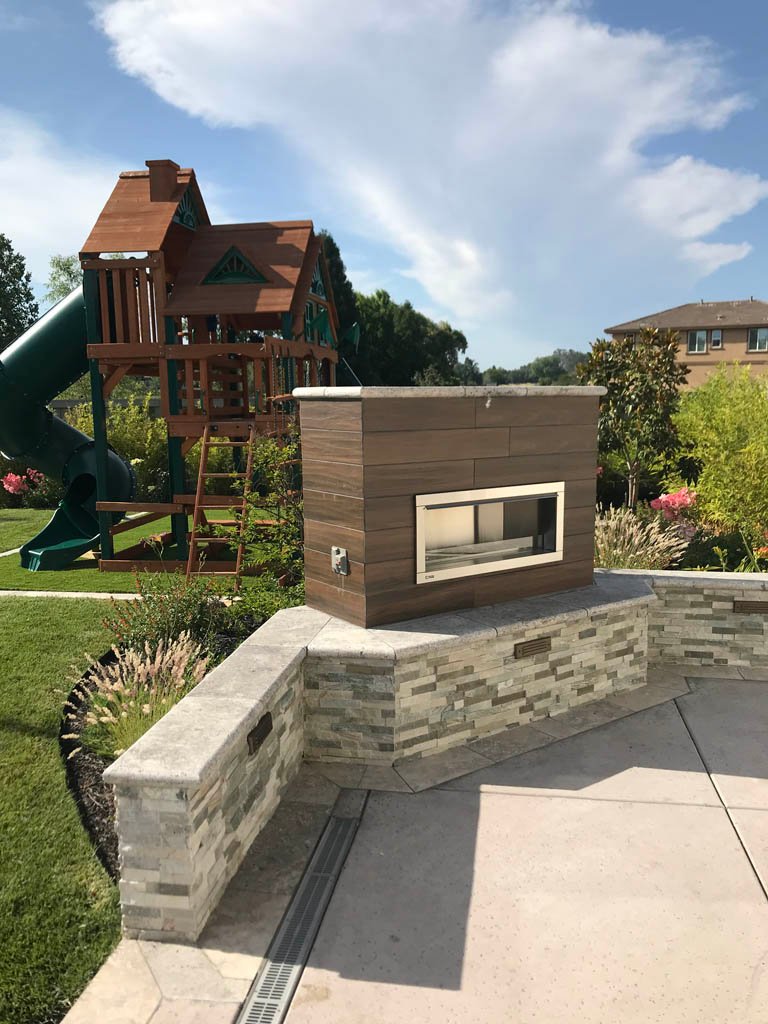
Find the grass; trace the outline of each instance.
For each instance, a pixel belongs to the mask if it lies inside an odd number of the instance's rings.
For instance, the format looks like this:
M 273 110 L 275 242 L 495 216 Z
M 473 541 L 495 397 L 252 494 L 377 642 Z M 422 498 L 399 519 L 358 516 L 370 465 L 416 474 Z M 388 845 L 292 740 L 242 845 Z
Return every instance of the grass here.
M 88 554 L 77 560 L 66 570 L 31 572 L 21 568 L 17 554 L 0 557 L 0 590 L 32 590 L 45 591 L 134 593 L 136 589 L 134 573 L 128 572 L 100 572 L 95 556 Z M 7 536 L 18 536 L 17 542 L 0 547 L 0 552 L 17 546 L 27 540 L 48 521 L 53 512 L 42 510 L 20 510 L 0 509 L 0 536 L 4 536 L 7 523 Z M 115 539 L 115 547 L 118 552 L 136 543 L 140 538 L 171 531 L 170 518 L 164 518 L 118 535 Z M 15 516 L 43 516 L 42 521 L 27 520 L 25 526 Z M 165 557 L 171 559 L 175 557 L 173 548 L 168 548 Z M 152 559 L 153 553 L 149 549 L 145 558 Z M 158 561 L 158 571 L 163 568 Z
M 4 508 L 0 510 L 0 553 L 19 547 L 37 533 L 51 518 L 52 510 L 42 509 Z
M 67 787 L 58 745 L 58 729 L 63 697 L 57 690 L 69 689 L 70 668 L 86 650 L 98 655 L 109 646 L 110 636 L 100 623 L 105 610 L 101 601 L 29 598 L 0 599 L 0 778 L 0 1024 L 52 1024 L 60 1019 L 119 939 L 118 895 L 93 852 Z

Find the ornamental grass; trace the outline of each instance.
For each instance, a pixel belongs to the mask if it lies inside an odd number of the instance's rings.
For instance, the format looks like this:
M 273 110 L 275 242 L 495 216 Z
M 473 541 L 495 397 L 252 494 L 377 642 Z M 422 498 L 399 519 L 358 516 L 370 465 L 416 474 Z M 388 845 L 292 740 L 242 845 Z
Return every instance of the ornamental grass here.
M 675 527 L 665 528 L 658 519 L 641 520 L 631 508 L 625 506 L 618 508 L 609 508 L 603 511 L 598 510 L 595 527 L 595 564 L 599 567 L 609 569 L 635 569 L 658 570 L 668 568 L 683 556 L 689 542 Z
M 75 739 L 98 755 L 111 759 L 118 757 L 189 692 L 205 675 L 209 660 L 201 647 L 186 631 L 173 640 L 161 639 L 156 645 L 144 644 L 143 648 L 127 649 L 111 648 L 114 658 L 106 664 L 94 660 L 79 689 L 75 689 L 74 696 L 90 705 L 84 717 L 84 728 L 80 734 L 69 734 L 63 738 Z M 68 702 L 68 718 L 71 722 L 77 718 L 77 704 Z

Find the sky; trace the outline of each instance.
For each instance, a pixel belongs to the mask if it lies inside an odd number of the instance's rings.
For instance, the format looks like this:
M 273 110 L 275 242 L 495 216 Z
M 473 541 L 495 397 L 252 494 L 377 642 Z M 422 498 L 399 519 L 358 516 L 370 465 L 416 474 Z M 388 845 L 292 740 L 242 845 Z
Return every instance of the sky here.
M 194 167 L 213 222 L 310 218 L 335 236 L 354 286 L 365 293 L 380 288 L 465 332 L 471 357 L 481 365 L 517 366 L 558 347 L 584 349 L 606 326 L 690 301 L 768 297 L 768 79 L 764 56 L 768 9 L 760 0 L 592 0 L 239 0 L 235 3 L 187 0 L 0 0 L 0 228 L 24 255 L 41 294 L 51 254 L 78 252 L 121 170 L 142 168 L 146 159 L 166 158 Z

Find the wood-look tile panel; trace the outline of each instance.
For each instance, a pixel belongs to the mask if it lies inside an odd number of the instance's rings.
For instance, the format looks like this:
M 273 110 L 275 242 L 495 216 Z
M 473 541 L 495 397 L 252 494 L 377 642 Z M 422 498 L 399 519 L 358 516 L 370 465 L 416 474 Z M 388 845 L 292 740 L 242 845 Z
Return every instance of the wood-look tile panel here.
M 304 519 L 304 541 L 305 549 L 310 549 L 326 554 L 330 559 L 330 550 L 332 546 L 340 546 L 346 548 L 350 559 L 361 563 L 365 561 L 366 534 L 361 530 L 356 530 L 341 526 L 313 520 Z
M 413 501 L 413 495 L 473 488 L 474 463 L 471 459 L 462 461 L 414 463 L 404 465 L 364 466 L 364 486 L 366 499 L 399 495 L 406 495 Z
M 363 529 L 364 519 L 364 503 L 362 499 L 344 495 L 339 495 L 326 492 L 312 490 L 304 487 L 304 514 L 306 518 L 352 529 Z
M 579 397 L 544 396 L 531 398 L 527 397 L 493 398 L 489 401 L 486 397 L 475 399 L 476 415 L 476 426 L 481 427 L 501 426 L 524 427 L 528 426 L 571 425 L 596 424 L 598 413 L 598 399 L 594 397 Z
M 364 591 L 364 567 L 362 563 L 350 560 L 348 575 L 342 576 L 333 572 L 331 566 L 330 552 L 326 553 L 305 548 L 305 577 L 324 583 L 328 586 L 334 586 L 345 592 L 362 595 Z
M 569 454 L 520 455 L 504 459 L 496 458 L 483 458 L 475 461 L 474 484 L 462 485 L 469 487 L 474 486 L 479 488 L 552 482 L 562 480 L 582 480 L 588 477 L 595 477 L 597 462 L 596 453 L 592 451 Z
M 461 428 L 473 428 L 475 424 L 475 399 L 466 398 L 434 398 L 378 399 L 363 399 L 362 405 L 363 409 L 362 420 L 365 432 L 393 432 L 434 429 Z
M 360 595 L 331 586 L 307 576 L 305 583 L 305 597 L 307 605 L 361 626 L 366 626 L 365 616 L 366 600 Z
M 361 433 L 362 427 L 361 401 L 314 401 L 302 400 L 300 404 L 300 422 L 302 430 L 316 429 L 337 430 Z
M 358 498 L 362 496 L 363 478 L 363 467 L 359 464 L 336 462 L 321 462 L 309 459 L 303 459 L 302 466 L 303 484 L 305 488 L 331 493 L 351 495 Z
M 366 595 L 370 595 L 390 591 L 396 589 L 401 590 L 415 585 L 416 565 L 414 552 L 410 557 L 380 562 L 366 562 L 364 578 Z
M 363 434 L 363 461 L 366 466 L 381 466 L 411 464 L 429 461 L 443 462 L 448 460 L 501 457 L 509 454 L 509 430 L 505 428 L 486 428 L 478 430 L 470 429 L 423 430 Z
M 405 527 L 386 529 L 367 532 L 365 544 L 365 563 L 382 562 L 405 558 L 410 558 L 414 557 L 416 533 L 414 525 Z
M 302 458 L 316 461 L 361 464 L 362 460 L 361 436 L 351 431 L 316 429 L 309 429 L 302 432 Z
M 591 585 L 593 577 L 592 559 L 590 558 L 579 561 L 555 563 L 550 565 L 476 578 L 474 601 L 476 607 L 518 599 L 523 597 L 539 595 Z
M 570 507 L 566 506 L 564 517 L 564 531 L 566 535 L 586 534 L 594 532 L 595 517 L 595 509 L 594 504 L 589 504 L 582 507 Z
M 540 453 L 552 455 L 595 451 L 597 442 L 596 424 L 571 425 L 566 428 L 561 426 L 515 427 L 510 429 L 509 453 L 511 457 L 533 455 Z
M 471 607 L 474 601 L 474 589 L 472 583 L 465 580 L 458 580 L 432 585 L 437 588 L 427 593 L 431 586 L 425 585 L 411 587 L 368 596 L 366 600 L 366 619 L 369 627 Z
M 582 480 L 567 480 L 565 486 L 565 505 L 566 513 L 571 509 L 588 507 L 594 511 L 596 503 L 596 476 L 592 476 Z
M 594 557 L 594 532 L 592 528 L 587 532 L 570 535 L 566 533 L 564 540 L 564 563 L 581 561 Z
M 415 531 L 415 503 L 413 495 L 398 495 L 391 497 L 366 497 L 364 519 L 366 531 L 370 533 L 375 531 L 406 527 Z

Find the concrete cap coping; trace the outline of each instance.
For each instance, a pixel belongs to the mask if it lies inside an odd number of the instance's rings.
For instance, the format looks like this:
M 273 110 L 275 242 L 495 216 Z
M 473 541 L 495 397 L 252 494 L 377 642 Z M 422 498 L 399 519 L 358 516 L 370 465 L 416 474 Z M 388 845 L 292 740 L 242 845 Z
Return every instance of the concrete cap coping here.
M 595 569 L 596 576 L 608 576 L 641 579 L 652 585 L 657 584 L 665 586 L 677 585 L 682 589 L 719 589 L 745 591 L 745 590 L 760 591 L 768 590 L 768 574 L 743 572 L 714 572 L 690 570 L 605 570 Z
M 301 387 L 293 389 L 292 396 L 301 400 L 353 400 L 383 398 L 387 399 L 430 398 L 490 398 L 567 396 L 572 397 L 598 397 L 606 394 L 608 390 L 604 386 L 540 385 L 489 385 L 483 386 L 394 387 L 374 386 L 340 387 Z

